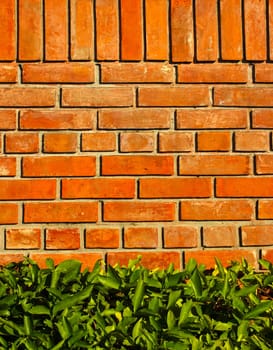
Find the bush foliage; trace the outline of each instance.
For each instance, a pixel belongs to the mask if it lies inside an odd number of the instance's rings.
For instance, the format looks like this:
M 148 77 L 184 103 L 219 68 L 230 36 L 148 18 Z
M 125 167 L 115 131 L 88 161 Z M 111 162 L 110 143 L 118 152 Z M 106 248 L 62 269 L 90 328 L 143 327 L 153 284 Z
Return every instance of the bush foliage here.
M 98 261 L 92 271 L 81 271 L 81 263 L 74 260 L 67 260 L 54 267 L 53 260 L 47 259 L 47 268 L 41 269 L 30 258 L 18 263 L 12 263 L 2 267 L 0 273 L 0 349 L 24 349 L 33 350 L 48 349 L 52 350 L 63 349 L 177 349 L 252 349 L 271 350 L 273 346 L 273 327 L 272 323 L 273 309 L 273 264 L 263 260 L 259 261 L 267 272 L 255 272 L 244 259 L 241 263 L 235 262 L 229 267 L 225 269 L 217 259 L 215 269 L 207 271 L 203 265 L 197 265 L 196 261 L 190 260 L 183 271 L 174 270 L 173 264 L 166 270 L 149 270 L 140 265 L 139 259 L 130 262 L 128 267 L 107 266 L 105 270 L 102 262 Z

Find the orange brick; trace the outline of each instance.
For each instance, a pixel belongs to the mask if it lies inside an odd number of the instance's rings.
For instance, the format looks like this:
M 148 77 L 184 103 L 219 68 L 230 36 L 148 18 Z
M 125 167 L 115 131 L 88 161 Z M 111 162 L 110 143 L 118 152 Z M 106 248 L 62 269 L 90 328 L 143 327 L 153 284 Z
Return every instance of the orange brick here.
M 264 259 L 272 263 L 273 261 L 273 249 L 263 249 L 262 252 L 262 259 Z
M 183 83 L 241 83 L 246 83 L 248 80 L 248 65 L 244 64 L 229 64 L 218 63 L 214 64 L 204 64 L 178 65 L 178 82 Z
M 123 152 L 152 152 L 154 149 L 154 134 L 152 133 L 132 133 L 126 132 L 128 133 L 121 133 L 120 136 L 120 151 Z
M 85 247 L 88 248 L 103 248 L 101 249 L 110 248 L 118 248 L 120 244 L 120 230 L 117 228 L 105 228 L 102 227 L 98 228 L 91 228 L 86 230 L 85 235 Z
M 66 179 L 62 180 L 62 198 L 68 199 L 79 198 L 134 198 L 135 194 L 135 179 L 104 178 L 97 178 L 95 179 Z
M 43 150 L 44 152 L 53 153 L 76 152 L 77 148 L 77 134 L 67 133 L 48 133 L 44 135 L 43 140 Z
M 169 48 L 168 35 L 169 37 L 168 28 L 168 4 L 167 0 L 145 0 L 145 14 L 146 42 L 146 60 L 163 60 L 168 59 Z
M 28 61 L 35 61 L 41 59 L 42 51 L 42 18 L 41 13 L 42 9 L 42 5 L 40 0 L 19 0 L 19 41 L 18 39 L 19 47 L 19 60 Z
M 249 131 L 249 132 L 244 131 L 242 132 L 236 132 L 235 135 L 235 150 L 238 151 L 268 151 L 269 149 L 269 133 L 260 131 L 262 132 Z
M 229 132 L 201 132 L 197 134 L 197 145 L 198 151 L 227 151 L 231 150 L 232 145 L 231 142 L 231 133 Z
M 122 60 L 141 60 L 143 57 L 143 51 L 142 46 L 143 46 L 142 15 L 142 0 L 121 0 L 121 48 L 121 56 Z
M 117 0 L 96 0 L 95 4 L 96 8 L 95 10 L 96 12 L 96 56 L 97 60 L 117 60 L 119 57 L 119 42 L 118 19 L 118 5 Z
M 23 176 L 26 177 L 62 176 L 94 176 L 96 172 L 96 161 L 95 157 L 85 156 L 44 156 L 42 157 L 28 157 L 23 159 Z
M 207 87 L 155 87 L 157 88 L 149 87 L 143 87 L 139 89 L 139 94 L 138 101 L 140 106 L 154 106 L 163 107 L 186 106 L 207 106 L 209 103 L 209 91 Z
M 96 115 L 95 111 L 83 111 L 85 110 L 67 111 L 60 110 L 52 111 L 40 111 L 28 110 L 20 113 L 20 129 L 35 130 L 56 130 L 93 129 L 94 127 Z M 1 113 L 0 116 L 1 119 Z
M 206 178 L 146 178 L 144 179 L 140 179 L 139 188 L 139 194 L 140 198 L 184 198 L 191 197 L 195 198 L 210 197 L 212 194 L 212 184 L 210 179 Z
M 16 127 L 16 111 L 10 110 L 3 110 L 1 111 L 0 112 L 0 130 L 14 130 Z
M 94 64 L 88 63 L 39 63 L 37 64 L 24 64 L 23 67 L 22 81 L 25 83 L 90 83 L 94 82 Z
M 159 134 L 159 152 L 189 152 L 193 150 L 194 148 L 194 136 L 192 133 L 180 132 L 174 131 L 176 132 L 169 132 L 163 133 L 163 132 Z
M 261 129 L 265 128 L 269 128 L 269 129 L 273 128 L 273 111 L 271 110 L 254 110 L 252 114 L 252 127 L 255 128 L 261 128 Z
M 158 245 L 158 230 L 157 228 L 149 227 L 127 227 L 129 228 L 125 228 L 124 235 L 124 248 L 156 248 Z
M 248 118 L 247 111 L 243 110 L 222 110 L 218 109 L 208 110 L 196 110 L 198 109 L 191 110 L 178 110 L 177 115 L 176 125 L 178 129 L 237 129 L 246 128 L 248 124 Z
M 262 60 L 266 59 L 266 2 L 259 0 L 244 0 L 244 13 L 245 19 L 244 23 L 245 29 L 245 55 L 247 60 Z
M 29 200 L 34 199 L 55 199 L 56 195 L 56 180 L 42 180 L 38 179 L 24 180 L 12 179 L 14 180 L 0 180 L 0 200 L 20 200 L 25 199 Z
M 237 236 L 236 227 L 232 226 L 212 226 L 210 227 L 204 227 L 203 230 L 203 245 L 206 247 L 229 247 L 236 246 L 237 240 Z
M 268 37 L 269 43 L 269 57 L 271 61 L 273 57 L 273 5 L 272 1 L 269 1 L 267 5 L 268 7 L 268 33 L 269 39 Z
M 0 224 L 17 224 L 18 222 L 18 205 L 14 203 L 10 203 L 4 204 L 0 203 Z
M 273 95 L 273 89 L 269 87 L 215 87 L 214 92 L 214 105 L 219 106 L 234 106 L 249 107 L 253 106 L 262 107 L 268 106 L 267 107 L 273 106 L 272 93 Z
M 16 64 L 12 64 L 2 63 L 0 65 L 0 83 L 16 83 L 17 81 L 17 70 L 18 68 Z M 1 52 L 0 55 L 1 57 Z
M 255 67 L 255 82 L 262 83 L 272 83 L 273 81 L 273 70 L 270 64 L 256 64 Z
M 241 0 L 222 0 L 220 3 L 221 37 L 221 58 L 224 60 L 241 60 L 243 55 L 242 32 L 242 21 Z
M 175 218 L 175 203 L 167 202 L 147 202 L 143 201 L 139 202 L 133 201 L 118 201 L 114 202 L 104 202 L 103 221 L 124 222 L 128 221 L 131 222 L 162 221 L 173 221 Z
M 80 247 L 80 232 L 78 228 L 72 229 L 74 228 L 62 228 L 60 229 L 47 229 L 45 239 L 46 249 L 60 249 L 58 250 L 67 249 L 79 249 Z
M 258 219 L 273 219 L 273 201 L 271 200 L 260 200 L 258 204 Z
M 6 134 L 5 139 L 5 152 L 8 153 L 37 153 L 39 150 L 39 135 L 35 133 L 22 133 L 16 132 L 18 133 L 12 133 Z
M 37 228 L 21 228 L 17 229 L 8 229 L 6 230 L 5 239 L 5 248 L 8 249 L 40 249 L 41 247 L 41 229 Z
M 71 25 L 71 44 L 70 52 L 72 60 L 89 60 L 93 59 L 94 55 L 93 38 L 93 27 L 94 23 L 93 14 L 93 1 L 87 0 L 71 0 L 70 3 L 71 21 L 70 25 Z
M 273 174 L 273 155 L 269 154 L 264 154 L 266 155 L 256 155 L 255 159 L 256 169 L 256 173 L 259 174 Z
M 102 129 L 164 129 L 170 127 L 171 116 L 171 112 L 166 109 L 142 109 L 140 108 L 135 110 L 130 109 L 122 110 L 121 109 L 105 110 L 100 111 L 99 116 L 99 128 Z
M 48 61 L 63 61 L 67 59 L 68 55 L 68 30 L 67 15 L 68 9 L 66 0 L 58 0 L 58 2 L 55 0 L 46 0 L 44 5 L 45 37 L 45 59 Z
M 217 5 L 216 0 L 208 0 L 204 2 L 203 0 L 196 0 L 195 3 L 196 29 L 196 39 L 197 51 L 196 53 L 198 61 L 215 61 L 218 57 L 218 36 L 217 13 Z
M 244 226 L 241 228 L 242 244 L 245 246 L 262 246 L 273 245 L 273 226 L 269 225 L 262 225 L 260 226 Z
M 51 107 L 55 106 L 55 94 L 56 92 L 54 88 L 37 88 L 17 87 L 12 88 L 0 88 L 0 106 L 5 107 L 39 107 Z
M 265 177 L 247 178 L 243 178 L 237 177 L 239 178 L 220 178 L 216 179 L 216 191 L 217 197 L 273 197 L 273 178 Z
M 193 28 L 192 0 L 171 0 L 171 38 L 171 45 L 172 61 L 177 62 L 191 62 L 193 58 L 194 47 Z M 183 25 L 180 24 L 183 23 Z
M 62 106 L 67 107 L 71 106 L 88 107 L 100 107 L 121 106 L 128 107 L 133 105 L 133 89 L 126 87 L 109 87 L 105 88 L 93 87 L 89 88 L 62 88 Z
M 0 157 L 0 177 L 3 176 L 15 176 L 16 174 L 16 158 L 10 157 Z
M 184 226 L 168 226 L 164 228 L 164 248 L 193 248 L 197 246 L 198 242 L 198 228 L 196 227 Z
M 101 69 L 101 79 L 102 83 L 158 83 L 168 83 L 173 81 L 173 68 L 171 65 L 164 63 L 156 63 L 146 62 L 144 63 L 108 63 L 102 64 Z
M 253 216 L 254 212 L 254 207 L 252 202 L 247 200 L 200 200 L 196 201 L 182 201 L 180 211 L 182 221 L 183 220 L 194 220 L 198 221 L 213 220 L 219 221 L 220 220 L 251 220 Z
M 4 266 L 8 264 L 9 263 L 16 262 L 20 262 L 25 259 L 23 254 L 18 254 L 12 253 L 14 254 L 7 254 L 5 251 L 4 253 L 0 254 L 0 266 Z
M 154 156 L 150 155 L 144 156 L 141 155 L 137 156 L 121 155 L 123 156 L 102 156 L 102 175 L 172 175 L 174 172 L 174 161 L 173 157 L 169 156 Z
M 184 156 L 180 156 L 179 171 L 180 175 L 220 175 L 224 174 L 229 175 L 238 175 L 249 174 L 250 170 L 250 160 L 248 156 L 234 155 L 186 155 Z
M 141 265 L 147 268 L 152 269 L 159 268 L 163 269 L 167 269 L 170 264 L 173 263 L 175 268 L 177 269 L 181 268 L 181 253 L 174 251 L 171 252 L 167 251 L 147 252 L 139 251 L 132 252 L 111 252 L 107 253 L 107 263 L 111 265 L 118 264 L 122 266 L 128 266 L 129 260 L 135 259 L 139 256 L 142 257 L 141 261 Z
M 16 52 L 15 29 L 15 0 L 2 0 L 0 10 L 0 24 L 1 22 L 0 31 L 0 45 L 1 49 L 0 54 L 0 60 L 3 61 L 8 60 L 6 61 L 11 61 L 16 59 Z
M 98 218 L 98 203 L 94 202 L 42 202 L 38 203 L 34 202 L 35 203 L 24 203 L 24 223 L 65 223 L 96 222 Z
M 82 136 L 81 145 L 82 151 L 112 151 L 116 150 L 116 136 L 114 133 L 108 132 L 97 132 L 93 133 L 83 133 Z

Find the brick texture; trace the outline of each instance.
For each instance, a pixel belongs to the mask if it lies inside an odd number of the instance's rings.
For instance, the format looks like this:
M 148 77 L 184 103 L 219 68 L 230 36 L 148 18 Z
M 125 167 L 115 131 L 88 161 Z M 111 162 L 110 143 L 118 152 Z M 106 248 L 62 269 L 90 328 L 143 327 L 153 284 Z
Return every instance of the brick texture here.
M 108 263 L 127 264 L 129 259 L 142 255 L 144 265 L 151 267 L 167 267 L 171 261 L 180 269 L 192 257 L 209 266 L 214 266 L 216 255 L 226 264 L 244 257 L 257 268 L 259 256 L 273 260 L 273 189 L 273 1 L 259 0 L 132 0 L 1 0 L 0 13 L 0 231 L 0 263 L 19 260 L 27 254 L 44 266 L 46 257 L 53 256 L 56 264 L 66 258 L 75 258 L 91 268 L 99 258 Z

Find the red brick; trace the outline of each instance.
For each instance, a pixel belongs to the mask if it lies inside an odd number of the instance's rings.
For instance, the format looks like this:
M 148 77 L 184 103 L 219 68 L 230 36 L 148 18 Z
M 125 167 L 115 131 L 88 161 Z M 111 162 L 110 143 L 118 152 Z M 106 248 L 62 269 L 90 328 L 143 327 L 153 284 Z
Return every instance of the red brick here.
M 96 173 L 96 161 L 95 157 L 85 156 L 45 156 L 41 157 L 28 157 L 23 159 L 23 177 L 33 177 L 56 176 L 94 176 Z
M 227 151 L 231 150 L 232 145 L 231 140 L 231 133 L 229 132 L 201 132 L 197 134 L 197 145 L 198 151 Z
M 164 107 L 187 106 L 207 106 L 209 103 L 209 91 L 207 87 L 150 87 L 143 87 L 139 89 L 139 100 L 138 102 L 140 106 L 153 106 Z
M 71 30 L 71 44 L 70 52 L 72 60 L 89 60 L 93 59 L 94 55 L 93 38 L 93 27 L 94 23 L 93 14 L 93 1 L 87 0 L 70 0 L 71 24 L 70 22 Z
M 196 260 L 198 264 L 205 264 L 207 269 L 212 268 L 216 266 L 215 258 L 217 257 L 221 262 L 225 266 L 229 266 L 234 261 L 240 262 L 243 258 L 247 260 L 250 265 L 255 267 L 257 260 L 256 250 L 250 250 L 240 249 L 232 250 L 228 249 L 224 250 L 223 249 L 219 250 L 213 250 L 209 249 L 207 250 L 185 251 L 185 261 L 186 263 L 192 258 Z
M 220 3 L 221 37 L 221 58 L 224 60 L 241 60 L 243 55 L 242 32 L 242 21 L 241 0 L 222 0 Z
M 219 106 L 234 106 L 249 107 L 254 106 L 263 107 L 267 106 L 268 107 L 273 106 L 272 93 L 273 95 L 273 89 L 269 87 L 214 87 L 214 105 Z
M 195 198 L 210 197 L 212 194 L 212 186 L 211 179 L 207 178 L 146 178 L 144 179 L 140 179 L 139 188 L 139 194 L 140 198 L 184 198 L 191 197 Z
M 0 112 L 0 130 L 14 130 L 16 127 L 16 111 L 10 110 L 3 110 L 1 111 Z
M 0 83 L 16 83 L 17 81 L 17 70 L 18 68 L 16 64 L 1 63 L 0 66 Z M 1 54 L 0 52 L 0 56 L 1 58 Z
M 146 60 L 163 60 L 168 59 L 169 48 L 168 35 L 169 37 L 168 28 L 168 4 L 167 0 L 145 0 L 145 14 L 146 42 Z
M 263 249 L 262 252 L 262 259 L 264 259 L 272 263 L 273 263 L 273 249 Z
M 185 110 L 178 110 L 177 115 L 177 125 L 176 125 L 178 129 L 235 129 L 246 128 L 248 124 L 248 116 L 247 111 L 243 110 L 222 110 L 218 109 L 210 110 Z
M 245 28 L 245 55 L 247 60 L 262 60 L 266 59 L 266 2 L 263 0 L 244 0 L 244 13 L 245 19 L 244 24 Z
M 70 111 L 57 110 L 51 111 L 40 111 L 28 110 L 20 113 L 20 129 L 35 130 L 68 130 L 87 129 L 89 130 L 94 128 L 96 113 L 95 111 L 86 111 L 82 110 Z
M 10 133 L 6 134 L 5 139 L 5 152 L 8 153 L 37 153 L 39 150 L 39 135 L 35 133 L 25 133 L 13 132 L 15 133 Z
M 173 221 L 175 218 L 175 203 L 167 202 L 160 202 L 134 201 L 118 201 L 114 202 L 104 202 L 103 219 L 104 221 L 123 222 L 129 221 L 130 222 L 162 221 Z
M 255 128 L 262 128 L 260 129 L 269 128 L 269 129 L 273 128 L 273 111 L 271 110 L 254 110 L 252 114 L 252 127 Z
M 15 176 L 16 174 L 16 158 L 10 157 L 0 157 L 0 177 L 3 176 Z
M 171 38 L 171 47 L 172 61 L 177 62 L 191 62 L 193 58 L 194 47 L 193 28 L 192 0 L 171 0 Z M 183 25 L 180 24 L 183 23 Z
M 125 228 L 124 235 L 124 248 L 156 248 L 158 245 L 158 230 L 157 228 L 149 227 L 127 227 L 129 228 Z
M 69 223 L 92 222 L 96 222 L 98 218 L 98 203 L 94 202 L 42 202 L 38 203 L 24 203 L 24 223 Z
M 6 230 L 5 239 L 5 248 L 8 249 L 40 249 L 41 247 L 41 229 L 37 228 L 21 228 L 17 229 L 8 229 Z
M 55 0 L 46 0 L 44 5 L 45 37 L 45 59 L 48 61 L 62 61 L 67 59 L 68 55 L 68 33 L 67 12 L 68 14 L 67 1 L 65 0 L 58 0 L 58 2 Z
M 0 224 L 17 224 L 18 222 L 18 205 L 14 203 L 10 203 L 4 204 L 0 203 Z
M 269 57 L 271 61 L 273 58 L 273 5 L 272 1 L 269 1 L 267 7 L 268 5 L 268 33 L 269 39 L 268 37 L 269 45 Z
M 101 249 L 110 248 L 119 248 L 120 244 L 120 230 L 117 228 L 107 228 L 100 227 L 98 228 L 91 228 L 86 230 L 85 235 L 85 247 L 88 248 L 103 248 Z
M 180 175 L 223 175 L 221 174 L 230 175 L 240 175 L 249 174 L 250 170 L 250 159 L 248 156 L 236 155 L 186 155 L 184 156 L 180 156 L 179 171 Z
M 58 250 L 67 249 L 79 249 L 80 247 L 80 230 L 77 228 L 62 228 L 60 229 L 47 229 L 45 239 L 46 249 L 60 249 Z
M 241 228 L 242 244 L 242 245 L 247 246 L 262 246 L 273 245 L 273 226 L 269 225 L 263 225 L 259 226 L 244 226 Z
M 216 179 L 216 193 L 217 197 L 273 197 L 273 178 L 265 177 L 247 178 L 243 178 L 240 177 L 236 178 L 220 178 Z
M 198 228 L 196 227 L 184 226 L 168 226 L 164 228 L 164 248 L 192 248 L 197 247 L 198 241 Z
M 21 200 L 25 199 L 29 200 L 34 199 L 55 199 L 56 195 L 56 180 L 42 180 L 38 179 L 24 180 L 12 179 L 14 180 L 0 180 L 0 200 Z
M 94 179 L 66 179 L 62 180 L 62 198 L 68 199 L 79 198 L 130 198 L 134 198 L 135 194 L 135 179 L 105 178 L 98 178 Z
M 219 221 L 220 220 L 251 220 L 253 216 L 254 212 L 254 207 L 252 202 L 247 200 L 200 200 L 196 201 L 183 201 L 181 205 L 180 212 L 182 220 L 194 220 L 198 221 L 213 220 Z
M 270 146 L 269 139 L 269 133 L 267 132 L 244 131 L 242 132 L 236 132 L 235 135 L 235 150 L 238 151 L 268 151 Z
M 188 152 L 193 151 L 194 147 L 194 136 L 192 133 L 180 132 L 174 131 L 176 132 L 169 132 L 163 133 L 163 132 L 159 134 L 159 152 Z
M 256 169 L 256 173 L 259 174 L 273 174 L 273 155 L 269 154 L 264 154 L 266 155 L 256 155 L 255 159 Z
M 173 263 L 175 268 L 177 269 L 181 268 L 181 253 L 172 251 L 171 252 L 167 251 L 147 252 L 139 251 L 135 251 L 133 252 L 111 252 L 107 253 L 107 263 L 111 265 L 118 264 L 122 266 L 128 266 L 129 260 L 135 259 L 139 256 L 142 257 L 141 261 L 141 265 L 147 268 L 152 269 L 159 268 L 163 269 L 167 269 L 170 264 Z
M 106 63 L 102 64 L 101 69 L 101 79 L 102 83 L 161 83 L 169 83 L 173 81 L 173 68 L 171 65 L 164 63 L 156 63 L 146 62 L 144 63 Z
M 116 136 L 114 133 L 108 132 L 97 132 L 93 133 L 83 133 L 82 136 L 81 143 L 82 151 L 112 151 L 116 150 Z
M 121 110 L 122 109 L 104 110 L 100 111 L 99 116 L 99 128 L 102 129 L 164 129 L 170 127 L 171 118 L 171 114 L 169 110 L 161 109 L 142 109 L 140 108 L 135 110 L 131 109 Z
M 94 82 L 94 64 L 88 63 L 39 63 L 37 64 L 24 64 L 23 67 L 22 81 L 25 83 L 90 83 Z
M 4 266 L 8 264 L 9 263 L 16 262 L 20 262 L 25 259 L 23 254 L 17 254 L 13 253 L 11 254 L 7 254 L 5 251 L 4 253 L 0 254 L 0 266 Z
M 0 24 L 1 22 L 0 31 L 0 45 L 1 49 L 0 54 L 0 60 L 3 61 L 8 60 L 6 61 L 11 61 L 16 59 L 16 52 L 15 29 L 15 0 L 2 0 L 0 8 Z
M 3 107 L 10 107 L 8 106 L 15 107 L 51 107 L 55 106 L 55 94 L 56 92 L 54 88 L 37 88 L 17 87 L 12 88 L 0 88 L 0 106 Z
M 128 87 L 109 87 L 103 88 L 96 87 L 86 88 L 62 88 L 62 106 L 67 107 L 71 106 L 78 107 L 100 107 L 121 106 L 128 107 L 133 105 L 133 90 Z
M 229 247 L 236 246 L 237 240 L 237 236 L 236 227 L 232 226 L 212 226 L 210 227 L 204 227 L 203 230 L 203 243 L 204 247 Z
M 117 60 L 119 57 L 119 42 L 118 19 L 118 7 L 117 0 L 96 0 L 95 4 L 96 8 L 96 50 L 97 48 L 96 55 L 97 60 Z
M 196 0 L 195 3 L 196 29 L 196 43 L 197 49 L 196 53 L 198 61 L 215 61 L 218 57 L 218 40 L 217 9 L 217 5 L 216 0 L 208 0 L 204 2 L 203 0 Z
M 258 219 L 273 219 L 273 201 L 271 200 L 260 200 L 258 204 Z
M 273 81 L 273 69 L 270 64 L 256 64 L 255 67 L 255 82 L 260 83 L 272 83 Z
M 128 132 L 126 133 L 121 133 L 120 136 L 120 152 L 152 152 L 154 149 L 154 142 L 155 136 L 152 132 L 148 133 L 141 132 L 132 133 L 134 132 Z
M 102 175 L 172 175 L 174 172 L 174 158 L 171 156 L 155 156 L 149 155 L 145 156 L 141 155 L 137 156 L 121 155 L 123 156 L 102 156 Z
M 44 135 L 43 140 L 43 150 L 44 152 L 53 153 L 55 153 L 76 152 L 77 148 L 77 134 L 67 133 L 48 133 Z
M 141 60 L 143 57 L 143 50 L 142 48 L 143 44 L 142 17 L 142 0 L 121 0 L 121 48 L 121 56 L 122 60 Z
M 42 9 L 42 5 L 40 0 L 19 0 L 19 41 L 18 39 L 19 47 L 19 60 L 28 61 L 35 61 L 41 59 L 42 51 L 42 18 L 41 13 Z
M 178 65 L 178 82 L 183 83 L 246 83 L 248 80 L 248 65 L 244 64 L 229 64 L 218 63 L 214 64 L 204 64 Z

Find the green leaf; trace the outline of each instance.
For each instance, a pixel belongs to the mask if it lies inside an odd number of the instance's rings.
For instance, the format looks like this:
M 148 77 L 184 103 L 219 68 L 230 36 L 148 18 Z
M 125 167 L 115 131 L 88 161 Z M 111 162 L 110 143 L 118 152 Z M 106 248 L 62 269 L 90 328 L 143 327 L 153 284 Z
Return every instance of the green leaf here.
M 248 333 L 249 321 L 245 320 L 242 320 L 238 327 L 237 332 L 238 341 L 241 342 L 248 339 Z
M 240 297 L 247 296 L 252 293 L 255 293 L 258 287 L 257 283 L 256 285 L 246 287 L 242 287 L 239 291 L 235 291 L 234 294 L 235 296 Z
M 28 310 L 28 312 L 34 315 L 49 315 L 51 314 L 49 308 L 43 305 L 36 305 L 38 306 L 33 306 L 32 308 Z
M 139 308 L 141 305 L 144 296 L 145 288 L 144 282 L 142 277 L 138 282 L 135 293 L 133 296 L 132 300 L 134 312 L 136 312 Z
M 200 274 L 197 268 L 196 268 L 192 274 L 191 278 L 190 278 L 194 293 L 197 298 L 202 296 L 202 285 L 201 281 Z
M 137 322 L 133 328 L 132 332 L 132 336 L 134 340 L 140 336 L 142 335 L 142 318 L 140 318 Z
M 179 298 L 181 295 L 181 290 L 173 290 L 175 291 L 171 291 L 169 294 L 168 302 L 167 306 L 167 310 L 168 310 L 174 306 L 176 302 Z
M 183 304 L 180 313 L 180 315 L 178 325 L 180 326 L 187 321 L 190 312 L 193 304 L 193 302 L 192 300 L 188 300 L 184 303 Z
M 266 301 L 263 301 L 255 307 L 244 316 L 244 319 L 250 319 L 255 318 L 265 312 L 270 310 L 273 306 L 273 302 L 270 300 Z
M 104 287 L 112 289 L 116 289 L 119 290 L 120 286 L 120 282 L 113 278 L 104 276 L 98 276 L 98 280 Z
M 169 310 L 167 314 L 167 325 L 169 330 L 172 330 L 174 328 L 176 321 L 174 314 L 172 311 L 173 310 Z

